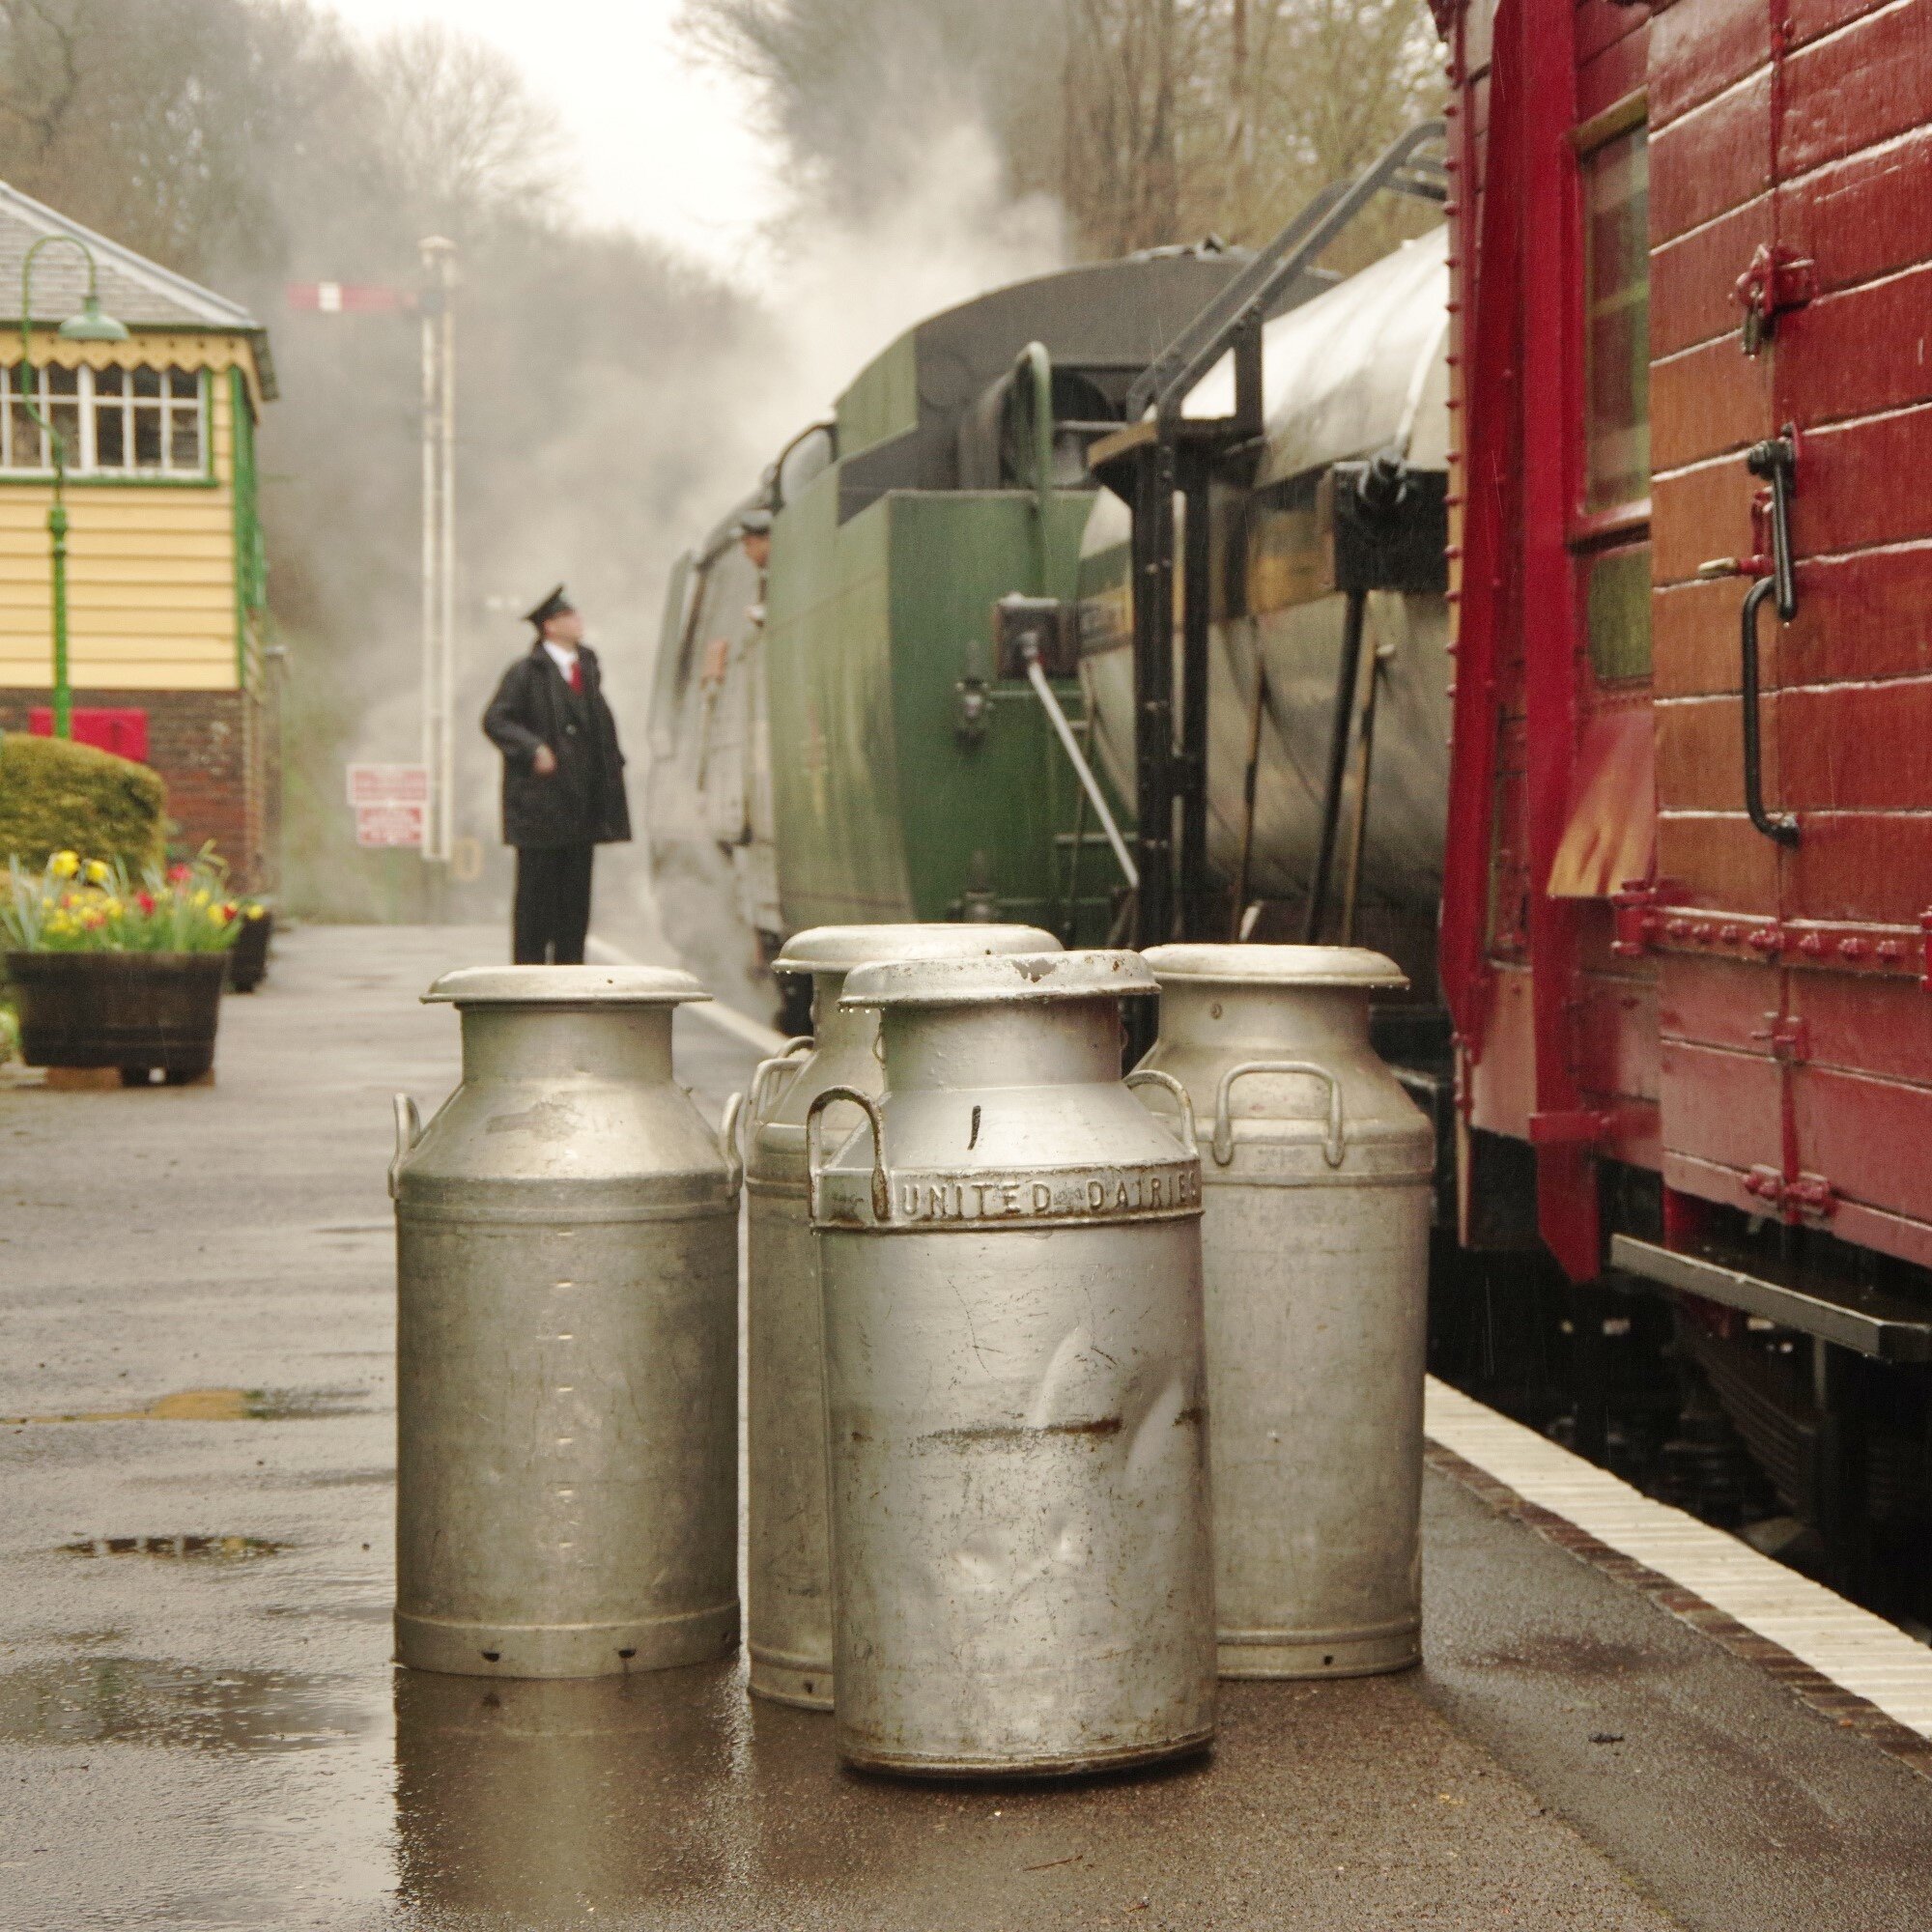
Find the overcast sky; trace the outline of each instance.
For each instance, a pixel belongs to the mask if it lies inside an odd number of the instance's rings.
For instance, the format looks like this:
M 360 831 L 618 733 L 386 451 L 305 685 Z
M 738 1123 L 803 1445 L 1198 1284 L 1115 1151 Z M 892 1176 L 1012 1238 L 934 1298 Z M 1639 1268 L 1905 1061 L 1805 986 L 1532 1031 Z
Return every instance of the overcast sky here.
M 561 109 L 579 150 L 579 206 L 593 220 L 621 224 L 679 243 L 728 271 L 744 274 L 758 246 L 757 228 L 777 208 L 773 156 L 751 124 L 748 99 L 727 78 L 684 64 L 669 33 L 679 0 L 327 0 L 354 27 L 370 33 L 434 18 L 495 43 L 515 60 L 538 94 Z

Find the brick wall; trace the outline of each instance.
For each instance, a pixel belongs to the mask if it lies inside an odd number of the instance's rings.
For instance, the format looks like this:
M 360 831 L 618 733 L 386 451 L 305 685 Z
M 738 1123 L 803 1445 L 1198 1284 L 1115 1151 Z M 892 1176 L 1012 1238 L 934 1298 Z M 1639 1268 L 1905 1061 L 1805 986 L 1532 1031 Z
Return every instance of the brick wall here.
M 279 752 L 273 711 L 255 695 L 233 691 L 164 691 L 75 688 L 74 706 L 141 708 L 148 714 L 148 761 L 166 784 L 168 816 L 175 822 L 174 842 L 189 853 L 211 838 L 232 867 L 237 886 L 251 891 L 272 889 L 276 876 L 275 834 L 278 830 Z M 0 689 L 0 729 L 26 731 L 30 707 L 48 703 L 46 690 Z

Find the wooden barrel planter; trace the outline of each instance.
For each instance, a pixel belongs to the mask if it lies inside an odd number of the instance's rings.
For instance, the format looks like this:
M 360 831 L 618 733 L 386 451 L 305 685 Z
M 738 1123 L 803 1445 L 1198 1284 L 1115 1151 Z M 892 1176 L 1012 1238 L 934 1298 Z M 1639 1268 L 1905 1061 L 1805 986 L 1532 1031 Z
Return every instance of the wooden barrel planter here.
M 4 962 L 17 1009 L 22 1057 L 28 1065 L 51 1067 L 119 1068 L 127 1081 L 144 1081 L 157 1068 L 169 1084 L 185 1084 L 213 1067 L 222 989 L 228 962 L 226 952 L 154 953 L 9 952 Z
M 252 993 L 266 977 L 273 918 L 272 912 L 265 907 L 260 918 L 242 921 L 238 937 L 226 955 L 229 962 L 228 986 L 236 993 Z

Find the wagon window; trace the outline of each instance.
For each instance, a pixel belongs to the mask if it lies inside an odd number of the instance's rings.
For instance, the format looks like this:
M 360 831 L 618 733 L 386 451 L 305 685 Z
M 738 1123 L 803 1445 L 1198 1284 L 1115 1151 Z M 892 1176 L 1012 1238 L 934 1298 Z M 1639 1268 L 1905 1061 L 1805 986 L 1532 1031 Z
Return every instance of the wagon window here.
M 1650 484 L 1647 178 L 1646 128 L 1639 125 L 1606 142 L 1583 159 L 1585 276 L 1585 502 L 1588 510 L 1603 510 L 1647 497 Z
M 1650 676 L 1652 666 L 1651 634 L 1651 549 L 1646 542 L 1616 548 L 1583 559 L 1585 625 L 1592 668 L 1599 684 Z

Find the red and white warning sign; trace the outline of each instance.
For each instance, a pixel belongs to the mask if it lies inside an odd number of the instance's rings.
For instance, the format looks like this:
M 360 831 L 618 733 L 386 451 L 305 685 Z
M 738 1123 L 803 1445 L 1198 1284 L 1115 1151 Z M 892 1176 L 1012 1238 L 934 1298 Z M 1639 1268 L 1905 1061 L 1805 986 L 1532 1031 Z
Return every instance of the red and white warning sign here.
M 361 847 L 421 847 L 424 842 L 426 806 L 419 804 L 357 805 L 355 811 L 357 845 Z
M 422 764 L 351 763 L 347 768 L 347 797 L 352 807 L 398 805 L 427 806 L 430 795 L 429 768 Z
M 352 764 L 347 767 L 347 795 L 356 818 L 356 843 L 362 847 L 421 847 L 424 843 L 430 794 L 429 769 L 422 764 Z

